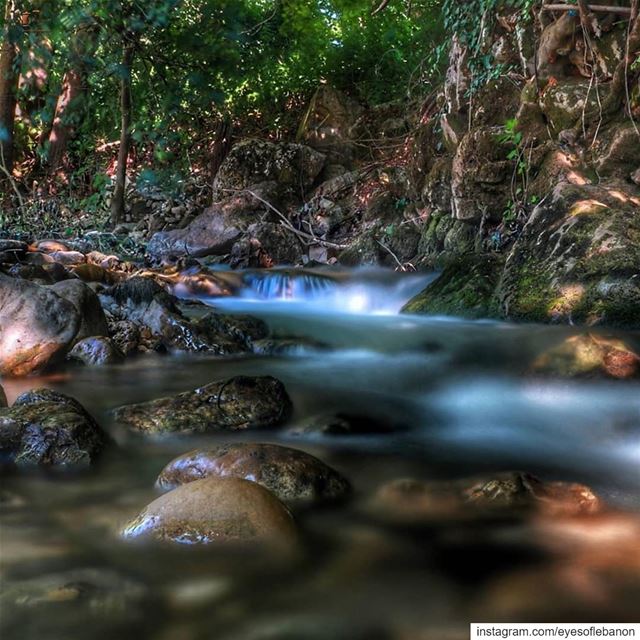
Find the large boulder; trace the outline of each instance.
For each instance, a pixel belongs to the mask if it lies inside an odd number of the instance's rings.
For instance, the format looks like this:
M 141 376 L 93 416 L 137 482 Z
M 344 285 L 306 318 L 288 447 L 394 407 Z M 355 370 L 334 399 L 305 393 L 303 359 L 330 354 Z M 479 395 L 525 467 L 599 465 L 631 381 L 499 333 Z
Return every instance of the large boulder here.
M 233 477 L 247 479 L 262 485 L 284 501 L 321 501 L 341 498 L 350 491 L 349 482 L 337 472 L 315 457 L 299 450 L 272 444 L 239 443 L 218 446 L 210 449 L 193 451 L 180 456 L 169 463 L 158 476 L 157 485 L 163 489 L 172 489 L 180 485 L 207 477 Z
M 106 318 L 99 299 L 95 292 L 81 280 L 72 279 L 58 282 L 50 287 L 56 294 L 72 303 L 80 316 L 80 326 L 74 340 L 79 341 L 92 336 L 108 336 L 108 327 Z
M 92 417 L 75 399 L 47 389 L 39 389 L 25 393 L 18 397 L 11 408 L 0 409 L 0 455 L 3 461 L 20 466 L 52 466 L 66 468 L 85 468 L 94 461 L 106 443 L 108 438 Z
M 282 383 L 271 377 L 253 377 L 239 376 L 230 379 L 214 382 L 200 388 L 173 396 L 138 404 L 123 406 L 114 411 L 116 419 L 140 431 L 150 434 L 185 433 L 199 433 L 224 430 L 241 430 L 251 428 L 264 428 L 278 425 L 287 417 L 291 409 L 291 402 Z
M 148 538 L 170 542 L 188 544 L 235 543 L 263 543 L 289 546 L 295 543 L 297 535 L 293 520 L 287 508 L 272 494 L 257 483 L 237 478 L 207 478 L 185 484 L 157 499 L 146 507 L 140 514 L 124 527 L 122 534 L 125 538 Z
M 73 303 L 58 295 L 55 290 L 25 281 L 11 278 L 0 273 L 0 375 L 11 376 L 21 376 L 42 370 L 48 364 L 63 357 L 77 335 L 82 319 L 78 310 Z
M 241 238 L 248 227 L 267 215 L 274 215 L 264 202 L 279 206 L 279 185 L 273 181 L 264 181 L 258 184 L 252 183 L 249 190 L 225 192 L 220 186 L 221 193 L 225 193 L 225 199 L 208 208 L 185 228 L 159 232 L 153 235 L 147 247 L 148 254 L 156 259 L 170 261 L 182 256 L 199 257 L 211 255 L 223 255 L 229 252 L 235 243 Z
M 306 190 L 310 189 L 323 168 L 325 161 L 325 155 L 303 144 L 275 143 L 265 140 L 249 139 L 236 144 L 220 167 L 213 184 L 213 193 L 214 201 L 221 201 L 236 193 L 250 188 L 254 185 L 266 182 L 275 182 L 284 195 L 303 197 Z
M 560 183 L 546 200 L 535 208 L 508 256 L 499 291 L 502 312 L 506 317 L 536 321 L 557 321 L 596 324 L 604 323 L 635 328 L 640 326 L 640 191 L 631 184 L 612 182 L 595 185 L 574 185 L 567 182 Z

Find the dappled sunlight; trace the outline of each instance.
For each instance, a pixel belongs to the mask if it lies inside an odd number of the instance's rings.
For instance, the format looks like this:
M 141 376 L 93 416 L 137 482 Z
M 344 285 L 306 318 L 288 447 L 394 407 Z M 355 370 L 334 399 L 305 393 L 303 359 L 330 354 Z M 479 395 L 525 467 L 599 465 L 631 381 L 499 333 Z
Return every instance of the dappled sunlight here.
M 575 203 L 568 214 L 573 217 L 581 215 L 585 215 L 597 213 L 601 210 L 609 208 L 606 204 L 594 199 L 585 199 Z

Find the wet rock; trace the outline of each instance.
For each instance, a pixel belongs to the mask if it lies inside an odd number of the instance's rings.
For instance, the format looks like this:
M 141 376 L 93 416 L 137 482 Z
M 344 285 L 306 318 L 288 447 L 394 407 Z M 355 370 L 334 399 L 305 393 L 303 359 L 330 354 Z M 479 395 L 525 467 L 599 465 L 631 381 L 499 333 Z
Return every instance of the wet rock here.
M 81 324 L 80 315 L 73 304 L 59 295 L 50 287 L 44 287 L 22 280 L 18 280 L 0 274 L 0 375 L 20 376 L 39 371 L 57 359 L 62 358 L 75 337 Z
M 462 495 L 466 504 L 480 510 L 509 510 L 534 509 L 550 515 L 564 515 L 596 513 L 602 509 L 603 505 L 600 499 L 586 485 L 562 482 L 543 482 L 530 474 L 518 472 L 507 472 L 488 478 L 480 478 L 476 481 L 462 486 Z
M 100 266 L 95 264 L 85 263 L 79 265 L 73 269 L 73 273 L 81 280 L 86 283 L 92 282 L 109 283 L 110 279 L 108 272 Z
M 123 361 L 124 356 L 111 339 L 103 336 L 96 336 L 83 339 L 76 343 L 67 356 L 68 359 L 77 361 L 90 366 L 99 366 L 104 365 L 117 364 Z
M 15 264 L 9 269 L 8 274 L 15 278 L 28 280 L 40 284 L 51 284 L 54 282 L 47 271 L 42 266 L 25 264 Z
M 107 437 L 95 421 L 77 401 L 63 394 L 46 389 L 38 389 L 23 394 L 18 397 L 11 408 L 0 409 L 0 453 L 3 460 L 18 466 L 51 466 L 67 468 L 80 468 L 89 466 L 97 457 L 107 442 Z
M 209 313 L 196 323 L 198 330 L 210 336 L 225 336 L 227 340 L 231 340 L 235 342 L 245 350 L 252 350 L 256 342 L 266 338 L 269 334 L 269 329 L 265 322 L 251 316 L 243 315 L 231 315 L 215 313 Z
M 262 355 L 288 355 L 290 356 L 303 355 L 312 351 L 322 351 L 330 349 L 327 345 L 309 338 L 303 338 L 291 337 L 289 338 L 283 337 L 281 338 L 268 338 L 257 340 L 252 345 L 254 353 Z
M 238 444 L 221 445 L 207 450 L 196 450 L 183 455 L 170 462 L 159 475 L 156 485 L 163 489 L 171 489 L 182 484 L 207 477 L 234 477 L 254 481 L 268 489 L 282 501 L 321 501 L 339 499 L 350 492 L 349 482 L 337 472 L 315 457 L 302 451 L 277 445 L 265 444 L 242 443 Z
M 95 293 L 85 284 L 79 280 L 65 280 L 55 284 L 50 287 L 56 294 L 72 303 L 76 309 L 80 317 L 80 326 L 75 337 L 76 341 L 93 336 L 107 335 L 108 329 L 106 318 L 99 299 Z
M 240 376 L 212 383 L 203 387 L 171 397 L 163 398 L 140 404 L 124 406 L 117 409 L 114 414 L 118 420 L 148 434 L 179 433 L 198 433 L 221 430 L 239 430 L 251 428 L 266 428 L 276 426 L 286 418 L 291 409 L 291 402 L 282 383 L 271 377 L 253 377 Z
M 296 541 L 296 530 L 292 517 L 284 505 L 271 493 L 257 483 L 235 478 L 206 478 L 183 485 L 152 502 L 134 519 L 123 528 L 122 535 L 126 538 L 148 538 L 186 544 L 204 544 L 229 542 L 242 543 L 253 542 L 290 545 Z
M 579 377 L 605 377 L 617 379 L 635 378 L 640 376 L 640 356 L 621 340 L 609 339 L 593 334 L 587 334 L 572 337 L 538 357 L 532 366 L 532 371 L 536 373 L 574 378 Z
M 136 353 L 141 342 L 141 334 L 137 325 L 133 322 L 125 320 L 111 320 L 109 323 L 109 334 L 113 343 L 116 347 L 125 357 Z
M 370 502 L 371 509 L 386 518 L 404 522 L 430 521 L 444 518 L 470 518 L 492 516 L 512 516 L 536 513 L 547 516 L 574 516 L 597 513 L 603 509 L 603 502 L 585 485 L 562 482 L 544 482 L 528 473 L 516 472 L 505 472 L 494 475 L 448 482 L 444 481 L 425 481 L 408 478 L 393 481 L 380 487 Z

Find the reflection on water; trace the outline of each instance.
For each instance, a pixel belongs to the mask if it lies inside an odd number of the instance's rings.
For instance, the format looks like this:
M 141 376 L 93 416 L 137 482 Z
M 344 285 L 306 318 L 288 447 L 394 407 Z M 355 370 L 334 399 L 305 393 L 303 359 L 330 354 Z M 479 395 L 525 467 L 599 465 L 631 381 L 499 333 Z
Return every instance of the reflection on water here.
M 532 361 L 579 331 L 565 327 L 528 326 L 397 315 L 401 307 L 430 277 L 366 271 L 356 273 L 245 275 L 246 288 L 235 297 L 207 300 L 220 312 L 253 314 L 266 319 L 276 337 L 295 338 L 311 345 L 291 356 L 208 358 L 189 356 L 150 356 L 105 369 L 74 369 L 37 381 L 79 398 L 113 434 L 119 444 L 92 473 L 69 477 L 33 474 L 3 477 L 2 514 L 1 618 L 4 638 L 79 638 L 112 637 L 280 639 L 388 638 L 400 640 L 466 638 L 469 620 L 633 620 L 640 600 L 640 530 L 636 515 L 640 510 L 640 385 L 631 381 L 565 380 L 530 375 Z M 229 548 L 183 549 L 123 544 L 114 532 L 156 496 L 153 486 L 157 474 L 171 458 L 203 444 L 241 439 L 283 443 L 312 452 L 347 475 L 356 489 L 351 503 L 295 512 L 305 540 L 304 552 L 286 560 Z M 574 520 L 471 519 L 404 525 L 388 522 L 364 508 L 379 485 L 398 478 L 451 479 L 521 468 L 547 479 L 587 483 L 613 506 L 610 514 Z M 284 382 L 296 407 L 289 424 L 275 432 L 148 441 L 110 422 L 108 410 L 116 405 L 159 397 L 240 373 L 275 376 Z M 385 433 L 333 436 L 298 428 L 313 419 L 335 413 L 364 416 L 389 426 Z M 35 384 L 34 380 L 3 381 L 10 398 Z M 639 334 L 618 335 L 637 350 Z

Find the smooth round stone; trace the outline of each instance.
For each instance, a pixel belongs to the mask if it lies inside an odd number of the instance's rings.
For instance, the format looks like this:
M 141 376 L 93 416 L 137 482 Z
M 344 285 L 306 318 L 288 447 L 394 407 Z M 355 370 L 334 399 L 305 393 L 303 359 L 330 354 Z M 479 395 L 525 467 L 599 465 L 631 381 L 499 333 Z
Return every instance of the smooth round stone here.
M 295 524 L 289 511 L 272 493 L 256 483 L 236 478 L 205 478 L 181 486 L 157 499 L 150 504 L 121 531 L 124 538 L 146 538 L 185 544 L 240 543 L 267 543 L 285 546 L 294 544 L 297 537 Z
M 341 498 L 350 492 L 350 483 L 336 471 L 317 458 L 303 451 L 278 445 L 267 444 L 241 443 L 219 446 L 205 450 L 195 450 L 178 457 L 169 463 L 160 474 L 156 484 L 163 489 L 168 489 L 206 477 L 234 477 L 254 481 L 268 489 L 283 501 L 321 501 Z

